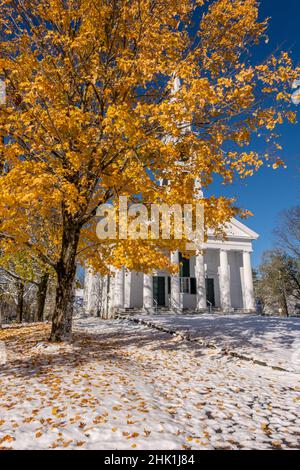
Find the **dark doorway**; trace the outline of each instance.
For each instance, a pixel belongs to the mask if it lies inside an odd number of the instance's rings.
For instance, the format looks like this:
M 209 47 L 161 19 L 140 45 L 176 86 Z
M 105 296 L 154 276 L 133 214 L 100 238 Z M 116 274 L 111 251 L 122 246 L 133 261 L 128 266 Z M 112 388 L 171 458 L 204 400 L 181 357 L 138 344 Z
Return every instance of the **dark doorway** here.
M 206 281 L 206 297 L 209 305 L 215 306 L 215 300 L 214 283 L 214 279 L 212 278 L 207 278 Z
M 155 301 L 157 302 L 157 306 L 165 306 L 165 277 L 161 276 L 154 276 L 153 279 L 153 292 L 154 304 L 156 304 Z

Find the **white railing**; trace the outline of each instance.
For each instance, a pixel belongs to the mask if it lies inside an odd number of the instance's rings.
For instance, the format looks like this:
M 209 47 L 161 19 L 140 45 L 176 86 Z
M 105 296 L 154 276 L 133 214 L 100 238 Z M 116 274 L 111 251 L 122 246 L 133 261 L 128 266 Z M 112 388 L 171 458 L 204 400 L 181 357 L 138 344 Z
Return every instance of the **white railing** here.
M 209 307 L 209 313 L 213 313 L 212 312 L 213 305 L 212 302 L 211 302 L 207 299 L 206 301 Z
M 154 310 L 156 314 L 158 310 L 158 304 L 157 300 L 153 297 Z

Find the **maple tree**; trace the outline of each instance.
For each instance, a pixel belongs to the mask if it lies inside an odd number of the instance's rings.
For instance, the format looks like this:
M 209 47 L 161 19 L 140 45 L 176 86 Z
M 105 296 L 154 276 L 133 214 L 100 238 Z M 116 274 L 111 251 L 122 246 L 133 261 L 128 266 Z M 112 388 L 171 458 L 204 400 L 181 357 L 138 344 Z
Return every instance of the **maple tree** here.
M 258 21 L 258 2 L 254 0 L 131 0 L 1 0 L 0 74 L 6 81 L 7 103 L 1 106 L 2 166 L 7 171 L 1 176 L 0 230 L 2 251 L 23 250 L 51 267 L 57 274 L 57 290 L 51 337 L 53 341 L 69 339 L 71 330 L 72 294 L 77 258 L 101 271 L 111 265 L 144 270 L 169 265 L 162 248 L 179 248 L 177 240 L 105 240 L 99 244 L 95 229 L 97 208 L 103 203 L 116 201 L 120 194 L 147 204 L 159 201 L 172 203 L 195 202 L 193 184 L 196 177 L 204 188 L 212 182 L 215 175 L 220 175 L 225 183 L 231 182 L 235 176 L 248 177 L 273 155 L 271 151 L 262 155 L 251 146 L 253 136 L 260 136 L 278 148 L 274 128 L 285 121 L 295 122 L 295 114 L 289 110 L 292 84 L 299 74 L 286 53 L 271 57 L 262 64 L 252 64 L 248 51 L 266 37 L 267 21 Z M 206 227 L 218 228 L 239 211 L 231 198 L 204 197 Z M 167 188 L 158 184 L 162 177 L 171 182 Z M 182 83 L 174 93 L 174 77 Z M 277 157 L 272 163 L 275 168 L 283 162 Z M 194 18 L 199 18 L 197 28 L 191 28 Z

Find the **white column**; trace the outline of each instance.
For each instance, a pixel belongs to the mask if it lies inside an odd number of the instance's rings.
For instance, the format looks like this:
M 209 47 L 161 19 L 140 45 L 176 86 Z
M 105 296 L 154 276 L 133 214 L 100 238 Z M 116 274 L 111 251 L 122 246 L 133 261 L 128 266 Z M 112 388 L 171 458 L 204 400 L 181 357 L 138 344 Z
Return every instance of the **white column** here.
M 143 310 L 148 313 L 151 313 L 153 310 L 153 280 L 152 275 L 146 274 L 144 274 L 143 279 Z
M 113 275 L 109 275 L 107 278 L 107 319 L 114 318 L 115 311 L 114 306 L 115 283 L 115 278 Z
M 124 307 L 126 308 L 130 308 L 131 306 L 131 290 L 132 274 L 130 271 L 126 271 L 124 274 L 124 298 Z
M 124 308 L 125 286 L 125 274 L 123 266 L 122 268 L 116 271 L 114 282 L 114 304 L 115 308 L 119 309 L 123 309 Z
M 220 253 L 220 266 L 219 279 L 220 293 L 221 307 L 224 312 L 229 311 L 231 308 L 230 285 L 229 267 L 228 262 L 228 258 L 227 251 L 221 248 Z
M 85 269 L 84 282 L 84 308 L 87 312 L 88 308 L 90 292 L 90 272 L 89 268 L 87 268 Z
M 175 312 L 180 312 L 182 309 L 182 303 L 180 291 L 180 274 L 179 272 L 172 276 L 171 277 L 171 310 Z M 179 251 L 176 251 L 171 253 L 171 263 L 179 265 Z
M 204 260 L 204 256 L 202 252 L 199 252 L 196 256 L 195 268 L 196 286 L 196 310 L 200 312 L 202 311 L 206 311 L 207 307 L 206 296 L 205 271 Z
M 94 273 L 91 268 L 87 268 L 85 272 L 84 291 L 84 302 L 85 310 L 88 315 L 96 315 L 99 309 L 101 292 L 99 275 Z
M 253 279 L 251 261 L 251 253 L 247 251 L 243 251 L 243 257 L 244 291 L 244 309 L 248 311 L 255 311 L 254 291 L 253 288 Z

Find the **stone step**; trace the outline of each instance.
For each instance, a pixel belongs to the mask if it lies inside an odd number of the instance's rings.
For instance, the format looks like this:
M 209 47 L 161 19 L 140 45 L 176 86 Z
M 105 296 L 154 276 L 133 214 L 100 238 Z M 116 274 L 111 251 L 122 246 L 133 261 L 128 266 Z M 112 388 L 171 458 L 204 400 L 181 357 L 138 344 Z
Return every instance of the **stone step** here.
M 200 313 L 192 309 L 186 309 L 179 313 L 174 312 L 167 307 L 158 307 L 157 309 L 153 308 L 153 312 L 150 313 L 150 315 L 176 315 L 174 314 L 181 315 L 199 315 L 206 314 L 210 313 L 218 315 L 233 314 L 240 314 L 245 313 L 243 309 L 233 309 L 229 312 L 224 312 L 220 307 L 214 307 L 210 310 L 208 307 L 207 310 Z M 128 308 L 120 309 L 116 312 L 118 316 L 135 315 L 147 316 L 149 314 L 142 309 L 137 307 Z

